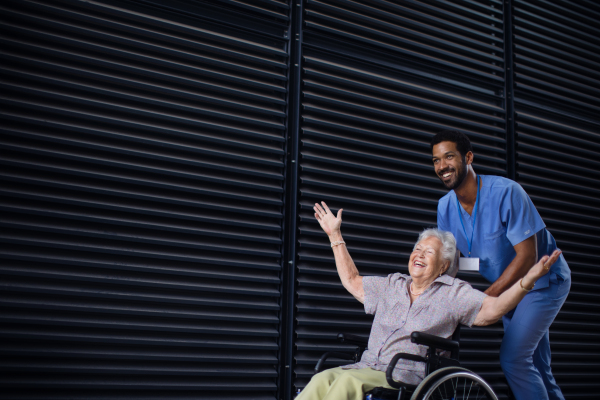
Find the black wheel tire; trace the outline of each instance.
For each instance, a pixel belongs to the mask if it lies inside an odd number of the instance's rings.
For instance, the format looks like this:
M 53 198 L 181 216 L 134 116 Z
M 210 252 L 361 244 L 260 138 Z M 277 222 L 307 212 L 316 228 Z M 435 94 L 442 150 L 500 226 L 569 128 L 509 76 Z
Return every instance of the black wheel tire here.
M 459 367 L 447 367 L 436 371 L 425 378 L 413 393 L 411 400 L 449 400 L 457 398 L 462 399 L 477 400 L 481 399 L 490 400 L 498 400 L 492 389 L 481 377 L 467 369 Z M 457 397 L 456 395 L 457 390 L 459 392 Z M 449 393 L 447 397 L 443 395 Z

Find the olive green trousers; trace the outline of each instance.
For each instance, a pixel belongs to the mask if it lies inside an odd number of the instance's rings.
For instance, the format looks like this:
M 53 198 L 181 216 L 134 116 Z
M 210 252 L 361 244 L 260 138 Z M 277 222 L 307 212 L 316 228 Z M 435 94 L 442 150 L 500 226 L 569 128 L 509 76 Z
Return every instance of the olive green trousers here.
M 385 372 L 375 370 L 370 368 L 358 369 L 344 369 L 337 367 L 316 374 L 298 396 L 295 400 L 363 400 L 364 393 L 376 387 L 384 387 L 391 388 L 387 383 L 385 376 Z

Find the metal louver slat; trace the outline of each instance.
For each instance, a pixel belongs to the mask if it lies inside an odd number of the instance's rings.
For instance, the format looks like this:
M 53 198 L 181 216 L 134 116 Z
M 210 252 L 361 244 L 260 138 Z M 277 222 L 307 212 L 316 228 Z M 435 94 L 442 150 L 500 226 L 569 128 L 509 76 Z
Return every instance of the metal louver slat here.
M 2 175 L 0 275 L 2 282 L 0 325 L 0 372 L 3 397 L 36 399 L 89 398 L 233 398 L 276 399 L 278 394 L 279 371 L 283 201 L 287 79 L 287 4 L 273 1 L 239 3 L 227 1 L 193 5 L 173 2 L 168 7 L 150 2 L 84 2 L 58 1 L 6 1 L 1 4 L 2 113 L 0 133 Z M 231 19 L 251 18 L 251 28 L 230 26 Z
M 592 2 L 560 2 L 550 1 L 532 2 L 515 1 L 515 109 L 517 116 L 517 177 L 520 184 L 526 189 L 564 254 L 572 271 L 571 293 L 550 330 L 552 352 L 552 371 L 566 398 L 581 399 L 592 399 L 597 397 L 600 387 L 596 379 L 600 370 L 596 355 L 600 337 L 597 326 L 599 297 L 596 288 L 600 282 L 598 267 L 597 243 L 600 236 L 599 222 L 600 206 L 598 186 L 600 182 L 600 166 L 597 155 L 600 150 L 600 120 L 598 116 L 600 101 L 600 65 L 598 35 L 598 20 L 600 16 L 600 7 Z
M 299 234 L 296 325 L 296 387 L 304 387 L 312 375 L 312 368 L 322 353 L 333 348 L 349 349 L 353 346 L 336 344 L 336 334 L 343 331 L 368 336 L 372 320 L 342 286 L 337 275 L 328 243 L 313 217 L 312 204 L 324 199 L 333 209 L 344 208 L 344 239 L 362 275 L 384 275 L 398 271 L 407 273 L 406 262 L 419 232 L 425 227 L 436 225 L 437 200 L 447 192 L 433 173 L 428 141 L 435 132 L 448 128 L 461 129 L 470 135 L 477 153 L 479 172 L 506 175 L 502 4 L 495 2 L 404 2 L 333 0 L 309 0 L 306 4 L 302 69 L 302 118 L 299 202 Z M 503 395 L 505 386 L 497 355 L 502 336 L 501 326 L 467 330 L 463 335 L 463 363 L 480 373 Z M 485 288 L 482 277 L 466 273 L 460 276 L 481 289 Z M 331 360 L 330 365 L 341 365 L 342 361 Z

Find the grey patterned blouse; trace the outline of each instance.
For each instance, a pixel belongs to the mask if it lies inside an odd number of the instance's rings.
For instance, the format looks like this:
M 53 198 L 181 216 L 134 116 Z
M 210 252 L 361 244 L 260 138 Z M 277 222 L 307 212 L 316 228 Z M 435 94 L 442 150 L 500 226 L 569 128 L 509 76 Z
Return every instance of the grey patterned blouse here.
M 413 331 L 419 331 L 447 338 L 451 336 L 459 323 L 470 327 L 474 322 L 484 299 L 487 295 L 473 288 L 468 283 L 456 278 L 446 275 L 437 278 L 411 305 L 408 290 L 412 277 L 397 272 L 386 277 L 363 277 L 363 284 L 365 295 L 364 305 L 366 313 L 374 315 L 374 320 L 369 338 L 368 348 L 363 354 L 360 362 L 342 367 L 348 369 L 372 368 L 376 370 L 385 371 L 393 356 L 397 353 L 402 352 L 425 356 L 427 347 L 411 343 L 410 336 Z M 416 385 L 424 378 L 424 363 L 400 359 L 393 374 L 395 380 Z

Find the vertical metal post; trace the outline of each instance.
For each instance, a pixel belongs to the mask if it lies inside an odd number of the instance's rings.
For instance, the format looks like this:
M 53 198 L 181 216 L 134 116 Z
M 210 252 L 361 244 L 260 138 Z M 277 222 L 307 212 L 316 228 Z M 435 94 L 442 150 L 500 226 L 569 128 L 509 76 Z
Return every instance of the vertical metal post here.
M 516 114 L 514 110 L 514 79 L 515 75 L 514 62 L 514 46 L 513 39 L 514 35 L 513 26 L 513 9 L 512 0 L 504 0 L 503 5 L 504 39 L 504 54 L 505 76 L 505 101 L 506 147 L 507 177 L 512 180 L 516 180 L 516 124 L 515 120 Z M 508 391 L 508 399 L 515 399 L 510 387 L 505 379 Z
M 291 400 L 293 396 L 294 342 L 295 327 L 296 287 L 296 238 L 298 215 L 298 186 L 300 119 L 301 80 L 303 9 L 303 0 L 291 0 L 290 25 L 288 32 L 289 72 L 288 78 L 289 86 L 287 108 L 287 142 L 285 210 L 284 249 L 284 272 L 282 276 L 282 325 L 283 323 L 281 346 L 282 363 L 279 396 L 280 400 Z
M 514 105 L 514 80 L 515 72 L 514 68 L 513 19 L 513 11 L 512 0 L 504 0 L 504 53 L 505 75 L 505 106 L 506 116 L 505 114 L 506 133 L 507 175 L 509 179 L 516 180 L 516 127 Z
M 513 9 L 512 0 L 504 0 L 503 7 L 504 37 L 504 53 L 505 75 L 505 96 L 506 154 L 506 158 L 507 177 L 512 180 L 516 180 L 516 127 L 514 105 L 514 81 L 515 71 L 514 67 L 513 18 Z M 514 399 L 514 396 L 507 381 L 508 399 Z

